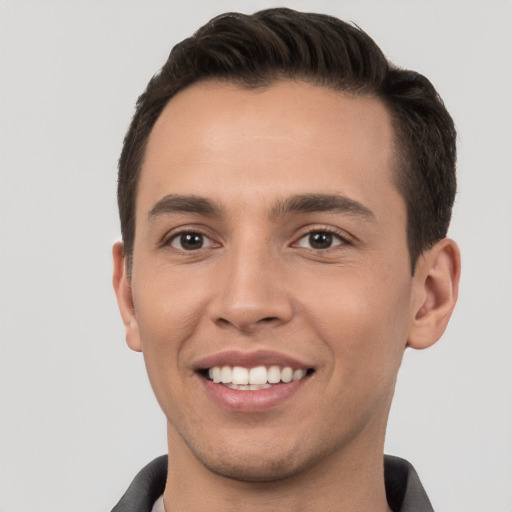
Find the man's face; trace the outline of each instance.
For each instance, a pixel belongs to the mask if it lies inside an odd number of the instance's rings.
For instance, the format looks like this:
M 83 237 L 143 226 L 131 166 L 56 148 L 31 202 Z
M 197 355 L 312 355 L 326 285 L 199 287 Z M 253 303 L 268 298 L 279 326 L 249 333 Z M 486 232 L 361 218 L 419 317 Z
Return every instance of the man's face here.
M 151 384 L 168 420 L 169 441 L 177 458 L 235 478 L 257 480 L 283 478 L 340 456 L 382 451 L 383 435 L 396 377 L 416 306 L 406 240 L 406 212 L 404 202 L 393 184 L 393 135 L 388 110 L 376 99 L 345 94 L 303 83 L 287 81 L 256 91 L 218 83 L 197 84 L 179 93 L 166 107 L 150 135 L 137 196 L 132 288 L 134 314 L 128 337 L 130 347 L 143 352 Z M 216 382 L 221 378 L 240 384 Z

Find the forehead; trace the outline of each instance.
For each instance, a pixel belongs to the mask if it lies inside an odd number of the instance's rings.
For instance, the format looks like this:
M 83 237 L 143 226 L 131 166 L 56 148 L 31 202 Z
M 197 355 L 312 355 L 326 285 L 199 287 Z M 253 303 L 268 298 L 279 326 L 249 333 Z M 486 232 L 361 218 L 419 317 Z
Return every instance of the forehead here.
M 339 193 L 364 203 L 371 196 L 378 197 L 381 191 L 393 188 L 392 169 L 394 158 L 393 131 L 388 111 L 381 101 L 372 97 L 349 94 L 302 82 L 282 81 L 268 87 L 257 89 L 246 89 L 231 83 L 207 82 L 196 84 L 181 91 L 170 101 L 158 119 L 149 137 L 139 185 L 139 202 L 145 202 L 144 210 L 165 193 L 193 193 L 206 196 L 217 195 L 224 189 L 232 189 L 236 196 L 225 195 L 224 200 L 234 200 L 249 188 L 253 197 L 268 197 L 269 191 L 275 196 L 296 193 L 319 192 Z

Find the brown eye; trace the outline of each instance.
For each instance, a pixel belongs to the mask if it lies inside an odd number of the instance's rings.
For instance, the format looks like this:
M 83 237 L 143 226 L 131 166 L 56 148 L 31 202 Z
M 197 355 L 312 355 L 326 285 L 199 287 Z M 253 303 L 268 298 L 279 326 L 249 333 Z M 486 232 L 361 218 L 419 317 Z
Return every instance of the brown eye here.
M 204 235 L 200 233 L 194 232 L 186 232 L 177 235 L 173 238 L 170 245 L 175 248 L 181 250 L 188 251 L 192 251 L 200 249 L 211 246 L 213 243 L 209 238 Z
M 333 239 L 332 234 L 323 232 L 318 233 L 313 233 L 309 235 L 309 243 L 312 248 L 317 249 L 325 249 L 331 247 Z
M 339 236 L 333 233 L 326 231 L 314 231 L 307 234 L 300 238 L 296 245 L 300 247 L 311 249 L 319 250 L 323 250 L 345 244 L 345 240 Z

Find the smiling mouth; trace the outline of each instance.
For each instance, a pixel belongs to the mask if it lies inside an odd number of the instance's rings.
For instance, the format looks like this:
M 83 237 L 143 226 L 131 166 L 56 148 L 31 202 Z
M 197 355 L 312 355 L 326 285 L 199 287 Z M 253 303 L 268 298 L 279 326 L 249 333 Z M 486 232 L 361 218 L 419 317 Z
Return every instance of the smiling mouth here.
M 240 366 L 216 366 L 202 370 L 199 373 L 205 378 L 215 384 L 222 385 L 230 389 L 244 391 L 253 391 L 271 388 L 275 386 L 298 381 L 314 373 L 314 369 L 294 368 L 287 366 L 282 367 L 277 365 L 268 366 L 257 366 L 249 368 Z

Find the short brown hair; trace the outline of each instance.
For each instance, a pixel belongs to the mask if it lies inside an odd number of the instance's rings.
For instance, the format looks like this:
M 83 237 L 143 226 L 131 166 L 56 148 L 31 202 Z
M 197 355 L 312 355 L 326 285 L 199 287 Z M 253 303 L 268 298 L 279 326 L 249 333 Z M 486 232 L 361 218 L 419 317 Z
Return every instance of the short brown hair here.
M 157 119 L 171 98 L 189 85 L 206 80 L 224 80 L 248 89 L 268 85 L 282 79 L 301 80 L 335 90 L 377 97 L 386 105 L 391 114 L 396 140 L 396 158 L 395 183 L 405 202 L 407 210 L 407 237 L 412 273 L 419 254 L 447 235 L 456 188 L 455 166 L 456 158 L 456 134 L 454 124 L 441 99 L 428 79 L 416 72 L 399 68 L 389 62 L 375 42 L 361 29 L 331 16 L 312 13 L 303 13 L 284 8 L 262 10 L 252 15 L 228 13 L 215 17 L 194 34 L 174 47 L 162 69 L 150 81 L 145 92 L 138 99 L 135 113 L 125 138 L 119 162 L 118 199 L 122 234 L 128 266 L 130 271 L 135 234 L 135 208 L 137 187 L 149 135 Z

